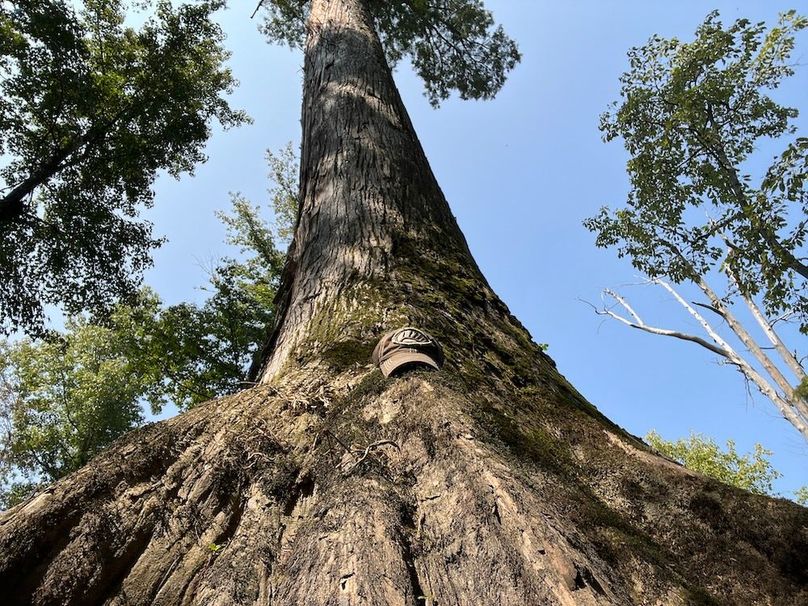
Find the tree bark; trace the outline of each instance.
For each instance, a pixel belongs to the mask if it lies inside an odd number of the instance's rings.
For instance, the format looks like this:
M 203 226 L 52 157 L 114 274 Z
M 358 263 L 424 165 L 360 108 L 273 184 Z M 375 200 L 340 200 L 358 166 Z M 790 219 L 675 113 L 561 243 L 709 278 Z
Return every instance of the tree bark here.
M 784 406 L 792 408 L 797 419 L 801 419 L 801 425 L 796 426 L 808 441 L 808 404 L 794 393 L 794 388 L 778 368 L 734 315 L 724 304 L 720 298 L 703 278 L 699 278 L 697 284 L 709 299 L 713 307 L 748 350 L 760 364 L 782 392 L 777 395 L 775 390 L 771 389 L 778 397 L 774 402 L 782 410 Z M 734 281 L 731 268 L 727 268 L 728 277 Z M 749 304 L 749 299 L 743 295 L 741 290 L 741 295 Z
M 488 290 L 426 159 L 394 83 L 370 16 L 361 1 L 312 1 L 305 54 L 299 216 L 280 297 L 280 321 L 269 342 L 265 363 L 259 374 L 262 381 L 271 381 L 286 365 L 312 358 L 338 334 L 341 340 L 368 341 L 370 328 L 391 314 L 414 322 L 432 311 L 413 304 L 423 294 L 414 290 L 414 281 L 427 279 L 435 293 L 442 289 L 441 281 L 466 279 L 468 288 Z M 421 271 L 438 267 L 450 270 L 455 277 Z M 334 310 L 347 302 L 354 306 L 348 315 Z
M 286 605 L 713 604 L 803 604 L 808 598 L 808 511 L 792 503 L 748 494 L 688 471 L 650 452 L 647 446 L 609 422 L 561 376 L 482 278 L 434 179 L 396 91 L 363 0 L 313 0 L 306 53 L 301 186 L 303 203 L 284 281 L 281 319 L 268 345 L 259 386 L 130 434 L 84 468 L 0 517 L 0 592 L 7 604 Z M 431 332 L 444 346 L 448 361 L 441 372 L 416 371 L 386 380 L 370 363 L 370 353 L 382 332 L 410 323 Z
M 71 146 L 57 150 L 39 167 L 32 172 L 29 176 L 16 186 L 7 194 L 0 199 L 0 224 L 14 222 L 26 214 L 25 198 L 31 195 L 35 189 L 48 181 L 55 173 L 63 162 L 79 147 Z

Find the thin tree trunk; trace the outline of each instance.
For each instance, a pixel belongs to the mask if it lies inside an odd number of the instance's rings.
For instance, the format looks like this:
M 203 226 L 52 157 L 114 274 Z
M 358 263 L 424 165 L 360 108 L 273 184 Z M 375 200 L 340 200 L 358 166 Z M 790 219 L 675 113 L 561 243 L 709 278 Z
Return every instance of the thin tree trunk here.
M 749 220 L 753 228 L 769 246 L 773 252 L 783 260 L 786 266 L 804 278 L 808 280 L 808 267 L 790 251 L 785 248 L 773 228 L 760 218 L 751 206 L 748 200 L 742 183 L 738 176 L 738 172 L 729 161 L 721 145 L 717 149 L 711 150 L 716 158 L 727 180 L 739 206 Z
M 18 184 L 7 194 L 0 199 L 0 224 L 17 220 L 27 213 L 24 202 L 25 198 L 32 195 L 36 189 L 42 186 L 57 175 L 65 166 L 68 159 L 84 148 L 84 153 L 90 147 L 98 143 L 116 123 L 135 112 L 131 107 L 119 111 L 111 118 L 95 125 L 82 135 L 74 137 L 72 141 L 57 148 L 35 168 L 31 172 L 27 177 Z
M 53 176 L 60 166 L 79 146 L 69 146 L 58 150 L 40 166 L 32 172 L 29 176 L 16 186 L 7 194 L 0 199 L 0 223 L 8 223 L 14 221 L 23 216 L 26 212 L 24 200 L 33 193 L 36 188 L 44 184 Z
M 399 98 L 363 0 L 313 0 L 306 53 L 301 175 L 302 207 L 284 280 L 282 316 L 267 349 L 261 385 L 131 434 L 76 473 L 0 517 L 0 593 L 7 604 L 214 605 L 362 605 L 373 606 L 679 604 L 803 604 L 808 597 L 808 511 L 792 503 L 750 495 L 688 471 L 651 453 L 645 445 L 608 421 L 563 378 L 482 279 L 427 164 Z M 417 371 L 386 380 L 370 363 L 370 352 L 382 332 L 410 323 L 431 332 L 443 344 L 448 361 L 441 372 Z
M 739 339 L 766 371 L 780 389 L 780 395 L 767 384 L 767 389 L 763 390 L 760 382 L 757 378 L 753 379 L 756 385 L 772 400 L 772 395 L 777 396 L 773 401 L 783 413 L 784 408 L 793 408 L 800 422 L 797 427 L 808 441 L 808 406 L 799 398 L 794 396 L 794 389 L 780 370 L 771 360 L 748 332 L 743 325 L 725 305 L 703 278 L 699 278 L 697 284 L 709 299 L 713 307 L 726 322 Z M 747 376 L 752 376 L 746 371 Z M 793 424 L 794 420 L 790 418 Z
M 702 317 L 668 284 L 660 279 L 654 281 L 670 292 L 691 315 L 697 319 L 708 334 L 719 346 L 718 350 L 698 339 L 688 335 L 687 340 L 694 341 L 726 358 L 732 363 L 768 397 L 783 415 L 804 437 L 808 440 L 808 408 L 804 400 L 796 395 L 794 390 L 778 368 L 765 353 L 750 334 L 725 305 L 699 273 L 690 269 L 691 280 L 706 294 L 711 305 L 703 305 L 724 319 L 736 335 L 763 367 L 783 393 L 778 393 L 776 389 L 748 363 L 734 351 Z M 670 242 L 663 242 L 668 249 L 687 265 L 690 264 L 676 245 Z M 726 264 L 726 269 L 730 279 L 735 280 L 731 268 Z
M 789 351 L 785 344 L 774 329 L 773 325 L 769 322 L 759 307 L 752 298 L 741 293 L 742 298 L 766 337 L 778 353 L 783 361 L 795 375 L 798 383 L 807 375 L 793 352 Z M 727 274 L 734 284 L 740 289 L 736 278 L 731 268 L 727 268 Z

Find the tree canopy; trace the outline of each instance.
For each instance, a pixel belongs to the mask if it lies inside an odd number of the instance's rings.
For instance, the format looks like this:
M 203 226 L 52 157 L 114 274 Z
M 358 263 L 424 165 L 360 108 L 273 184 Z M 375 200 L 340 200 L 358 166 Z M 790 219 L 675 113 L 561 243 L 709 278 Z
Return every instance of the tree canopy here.
M 808 19 L 789 11 L 771 28 L 741 18 L 725 28 L 714 11 L 708 15 L 690 43 L 653 36 L 645 46 L 629 51 L 630 70 L 622 75 L 621 100 L 600 118 L 605 141 L 621 138 L 630 156 L 627 167 L 631 184 L 626 207 L 613 211 L 606 207 L 583 223 L 595 234 L 598 247 L 617 246 L 619 256 L 628 256 L 635 267 L 650 277 L 649 283 L 663 287 L 701 327 L 709 338 L 648 324 L 621 294 L 607 288 L 603 293 L 615 304 L 598 311 L 634 328 L 699 344 L 729 362 L 777 406 L 781 413 L 808 441 L 808 401 L 805 397 L 806 373 L 797 347 L 788 347 L 777 322 L 794 322 L 803 333 L 808 333 L 808 307 L 805 239 L 808 232 L 807 138 L 798 136 L 793 121 L 799 110 L 778 104 L 771 94 L 794 71 L 790 61 L 797 31 L 808 27 Z M 769 343 L 762 345 L 731 307 L 741 301 Z M 746 348 L 741 354 L 706 317 L 703 310 L 718 316 Z M 692 282 L 707 297 L 707 302 L 689 302 L 670 283 Z M 768 144 L 778 144 L 783 151 L 767 169 L 758 169 L 760 149 Z M 619 305 L 628 317 L 613 310 Z
M 516 43 L 508 37 L 501 26 L 497 26 L 490 11 L 486 10 L 482 0 L 365 0 L 373 18 L 389 62 L 394 66 L 405 57 L 409 58 L 414 69 L 423 80 L 427 97 L 434 106 L 447 99 L 454 90 L 464 99 L 488 99 L 496 95 L 503 85 L 509 72 L 521 59 Z M 306 31 L 305 25 L 312 0 L 268 0 L 262 3 L 264 18 L 263 30 L 269 39 L 300 48 L 305 45 Z
M 152 183 L 160 170 L 177 177 L 205 159 L 203 148 L 214 120 L 226 127 L 242 123 L 247 116 L 231 108 L 225 97 L 236 83 L 224 63 L 228 54 L 222 46 L 224 35 L 211 16 L 224 4 L 218 0 L 173 6 L 168 0 L 157 0 L 144 24 L 136 29 L 126 22 L 129 6 L 124 0 L 13 0 L 0 5 L 0 148 L 4 161 L 0 171 L 3 186 L 0 209 L 0 330 L 22 329 L 33 335 L 43 333 L 46 305 L 58 305 L 69 314 L 108 308 L 119 298 L 136 292 L 142 270 L 150 264 L 150 250 L 159 244 L 148 223 L 138 218 L 141 210 L 153 203 Z
M 713 439 L 693 433 L 686 439 L 671 441 L 666 440 L 652 430 L 646 437 L 646 441 L 661 454 L 678 462 L 690 469 L 704 474 L 733 486 L 759 494 L 773 494 L 772 482 L 782 475 L 772 465 L 769 458 L 773 453 L 756 443 L 752 453 L 741 454 L 737 452 L 734 441 L 728 440 L 723 450 Z M 801 492 L 796 495 L 799 500 Z
M 808 232 L 808 191 L 805 178 L 808 165 L 808 138 L 797 136 L 793 122 L 799 110 L 779 104 L 770 94 L 793 72 L 791 58 L 796 32 L 808 26 L 808 20 L 792 11 L 782 15 L 779 24 L 769 29 L 763 24 L 740 19 L 725 27 L 713 11 L 699 28 L 692 43 L 653 36 L 646 45 L 629 51 L 630 70 L 621 76 L 621 100 L 600 118 L 604 140 L 622 139 L 631 157 L 627 166 L 631 184 L 626 207 L 615 211 L 605 208 L 584 223 L 597 234 L 597 246 L 617 246 L 620 256 L 629 256 L 634 266 L 652 278 L 665 276 L 675 282 L 700 279 L 714 269 L 722 269 L 745 297 L 761 296 L 768 314 L 796 313 L 803 331 L 808 331 L 808 298 L 805 293 L 806 268 L 805 239 Z M 769 169 L 757 175 L 747 164 L 760 145 L 774 138 L 785 148 Z
M 274 300 L 285 256 L 276 245 L 291 228 L 289 221 L 296 213 L 296 157 L 290 145 L 277 154 L 268 152 L 271 177 L 275 184 L 269 192 L 276 219 L 274 226 L 263 219 L 260 208 L 239 195 L 233 195 L 231 212 L 218 215 L 227 228 L 227 242 L 241 249 L 239 258 L 224 257 L 210 270 L 209 297 L 200 305 L 185 302 L 165 307 L 153 291 L 143 288 L 134 301 L 116 306 L 110 314 L 94 318 L 79 316 L 69 318 L 64 331 L 51 333 L 49 340 L 0 341 L 0 509 L 15 504 L 43 484 L 55 480 L 80 467 L 119 436 L 144 422 L 144 403 L 156 414 L 168 403 L 185 410 L 215 397 L 237 392 L 244 387 L 248 370 L 259 352 L 275 314 Z

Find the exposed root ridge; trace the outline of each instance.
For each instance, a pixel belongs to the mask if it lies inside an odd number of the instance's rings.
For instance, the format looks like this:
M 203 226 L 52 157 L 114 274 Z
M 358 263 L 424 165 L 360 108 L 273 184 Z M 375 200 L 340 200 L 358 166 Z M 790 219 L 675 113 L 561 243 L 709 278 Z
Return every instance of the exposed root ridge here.
M 8 605 L 103 604 L 110 606 L 213 606 L 335 604 L 354 606 L 435 606 L 512 604 L 594 606 L 652 603 L 682 605 L 715 597 L 731 604 L 752 595 L 746 603 L 802 604 L 808 593 L 798 587 L 806 516 L 795 506 L 738 493 L 664 464 L 623 435 L 608 439 L 594 417 L 582 411 L 571 421 L 545 416 L 547 410 L 519 400 L 512 417 L 485 408 L 491 400 L 444 385 L 429 376 L 415 374 L 402 379 L 359 386 L 321 415 L 263 388 L 203 407 L 138 435 L 0 520 L 0 594 Z M 775 509 L 793 532 L 778 535 L 779 546 L 742 523 L 741 508 L 750 508 L 764 522 Z M 681 542 L 707 539 L 711 562 L 732 585 L 713 584 L 697 567 L 707 563 L 667 539 L 673 532 Z M 748 582 L 726 561 L 727 549 L 715 536 L 737 537 L 737 549 L 758 565 L 743 572 L 763 581 Z M 398 447 L 375 451 L 345 474 L 346 453 L 384 441 Z M 327 432 L 339 437 L 345 447 L 314 438 Z M 589 456 L 578 465 L 575 456 L 583 443 Z M 140 461 L 125 472 L 122 457 Z

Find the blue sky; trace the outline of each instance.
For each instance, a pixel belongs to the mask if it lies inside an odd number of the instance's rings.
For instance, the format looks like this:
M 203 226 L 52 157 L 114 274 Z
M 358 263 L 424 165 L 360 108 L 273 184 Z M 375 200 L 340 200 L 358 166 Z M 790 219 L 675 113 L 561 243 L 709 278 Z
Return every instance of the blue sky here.
M 423 96 L 421 84 L 404 64 L 396 70 L 396 79 L 428 157 L 477 260 L 494 289 L 539 342 L 545 342 L 562 373 L 607 416 L 637 436 L 654 429 L 668 439 L 683 437 L 693 430 L 719 440 L 734 439 L 740 450 L 750 450 L 756 441 L 774 452 L 774 465 L 785 474 L 775 487 L 785 494 L 808 482 L 808 446 L 762 395 L 747 390 L 741 376 L 695 345 L 641 333 L 597 316 L 580 299 L 598 302 L 603 287 L 620 287 L 649 319 L 667 327 L 695 331 L 697 327 L 659 291 L 623 285 L 639 282 L 636 271 L 612 251 L 594 248 L 594 238 L 580 223 L 603 205 L 622 205 L 627 191 L 626 156 L 620 143 L 603 144 L 597 127 L 599 114 L 619 95 L 618 77 L 627 68 L 626 51 L 655 33 L 688 39 L 710 9 L 718 9 L 725 23 L 741 16 L 773 23 L 780 12 L 794 7 L 808 13 L 806 2 L 679 2 L 607 1 L 488 0 L 487 5 L 519 45 L 524 57 L 497 98 L 487 102 L 449 101 L 434 111 Z M 234 2 L 222 18 L 233 54 L 230 64 L 241 84 L 232 101 L 251 115 L 255 123 L 229 132 L 216 132 L 208 147 L 209 161 L 191 178 L 158 180 L 156 208 L 149 213 L 158 233 L 168 237 L 146 279 L 168 303 L 203 298 L 196 288 L 206 281 L 205 267 L 222 254 L 233 254 L 223 243 L 224 232 L 213 211 L 229 207 L 228 192 L 239 191 L 256 202 L 265 202 L 267 185 L 264 149 L 279 149 L 289 140 L 299 143 L 302 54 L 266 43 L 249 17 L 254 5 Z M 808 36 L 802 34 L 794 58 L 804 66 L 777 98 L 808 113 Z M 797 337 L 791 345 L 805 349 L 805 337 Z

